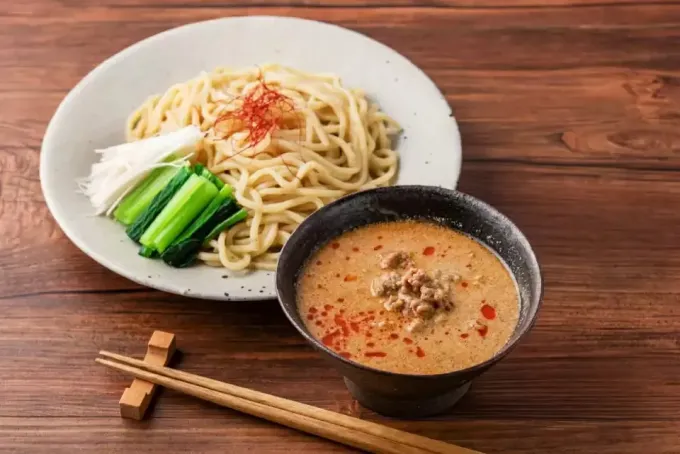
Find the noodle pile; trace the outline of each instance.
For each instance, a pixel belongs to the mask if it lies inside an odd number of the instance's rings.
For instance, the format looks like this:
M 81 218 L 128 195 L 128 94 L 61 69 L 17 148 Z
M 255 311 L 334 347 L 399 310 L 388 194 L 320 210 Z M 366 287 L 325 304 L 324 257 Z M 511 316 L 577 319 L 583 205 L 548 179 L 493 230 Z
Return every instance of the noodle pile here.
M 389 138 L 400 131 L 399 125 L 366 98 L 362 91 L 343 87 L 337 75 L 311 74 L 277 65 L 266 65 L 261 67 L 236 70 L 221 68 L 173 86 L 162 95 L 150 97 L 129 117 L 126 128 L 127 141 L 133 141 L 193 125 L 199 126 L 206 135 L 193 158 L 233 187 L 237 202 L 250 212 L 247 220 L 220 234 L 198 258 L 206 263 L 234 270 L 251 268 L 271 270 L 275 269 L 280 249 L 297 226 L 312 212 L 348 193 L 392 184 L 398 168 L 398 157 Z M 245 129 L 242 123 L 230 118 L 244 108 L 245 99 L 264 86 L 278 93 L 291 103 L 290 110 L 273 106 L 267 117 L 277 116 L 276 127 L 266 130 L 256 142 L 254 132 Z

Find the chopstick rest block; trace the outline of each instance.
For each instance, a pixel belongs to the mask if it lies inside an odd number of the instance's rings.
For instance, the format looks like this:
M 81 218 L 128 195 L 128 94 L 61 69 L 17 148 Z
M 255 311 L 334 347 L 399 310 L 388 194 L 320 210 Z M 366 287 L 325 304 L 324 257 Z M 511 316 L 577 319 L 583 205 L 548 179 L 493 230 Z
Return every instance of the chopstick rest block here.
M 143 419 L 155 392 L 157 385 L 151 383 L 140 379 L 134 379 L 130 387 L 126 388 L 119 402 L 121 417 L 131 419 L 139 420 Z M 171 359 L 175 351 L 175 338 L 174 334 L 160 331 L 155 331 L 152 335 L 148 343 L 147 352 L 144 359 L 146 363 L 157 366 L 167 366 Z

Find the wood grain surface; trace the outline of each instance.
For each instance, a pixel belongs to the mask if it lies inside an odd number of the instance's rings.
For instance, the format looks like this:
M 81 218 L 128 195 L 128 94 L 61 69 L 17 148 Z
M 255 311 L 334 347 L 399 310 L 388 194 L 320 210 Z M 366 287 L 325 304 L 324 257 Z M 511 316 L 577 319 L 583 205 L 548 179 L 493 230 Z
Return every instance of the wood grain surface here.
M 120 420 L 117 401 L 131 379 L 95 365 L 94 356 L 101 348 L 141 357 L 153 329 L 175 332 L 182 357 L 177 365 L 182 369 L 492 453 L 596 453 L 601 454 L 680 453 L 680 5 L 678 1 L 592 0 L 325 0 L 225 1 L 209 0 L 28 0 L 2 2 L 0 13 L 0 452 L 310 452 L 347 452 L 346 448 L 170 392 L 161 392 L 151 418 L 142 422 Z M 424 69 L 444 91 L 459 121 L 464 144 L 464 163 L 460 188 L 495 205 L 517 222 L 535 246 L 545 272 L 546 288 L 543 310 L 533 332 L 507 359 L 478 380 L 459 406 L 447 415 L 420 421 L 389 420 L 353 403 L 341 380 L 297 335 L 274 301 L 229 304 L 191 300 L 146 289 L 109 272 L 77 250 L 54 223 L 44 203 L 38 177 L 39 149 L 47 123 L 66 91 L 101 61 L 140 39 L 184 23 L 225 16 L 250 14 L 290 15 L 331 21 L 364 33 L 400 51 Z

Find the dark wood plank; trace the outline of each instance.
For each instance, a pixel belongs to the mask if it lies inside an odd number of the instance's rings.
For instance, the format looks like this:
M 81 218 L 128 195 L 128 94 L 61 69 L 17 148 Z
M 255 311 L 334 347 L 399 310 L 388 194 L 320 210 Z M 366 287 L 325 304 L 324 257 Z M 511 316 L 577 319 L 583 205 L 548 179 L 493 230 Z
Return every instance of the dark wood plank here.
M 316 1 L 306 0 L 238 0 L 234 1 L 218 0 L 158 0 L 151 3 L 137 0 L 103 0 L 98 2 L 99 6 L 130 8 L 144 8 L 148 7 L 161 8 L 221 8 L 226 9 L 248 7 L 264 10 L 273 7 L 309 8 L 330 9 L 349 7 L 358 7 L 368 9 L 379 9 L 399 7 L 423 7 L 443 9 L 504 9 L 527 8 L 585 8 L 622 5 L 639 5 L 638 1 L 632 0 L 387 0 L 383 1 L 377 0 L 368 1 L 362 0 L 320 0 Z M 11 5 L 10 12 L 16 15 L 23 14 L 30 14 L 39 9 L 43 10 L 67 7 L 74 8 L 84 8 L 92 5 L 86 0 L 26 0 L 23 2 Z M 673 4 L 675 0 L 651 0 L 645 3 L 656 5 Z
M 105 0 L 94 5 L 83 0 L 29 0 L 13 3 L 0 12 L 0 294 L 0 451 L 43 452 L 103 451 L 288 452 L 350 452 L 342 447 L 170 392 L 162 393 L 151 420 L 140 423 L 119 420 L 116 400 L 130 379 L 93 364 L 94 355 L 100 348 L 141 356 L 152 329 L 164 329 L 177 333 L 183 369 L 493 453 L 557 453 L 596 452 L 604 454 L 680 453 L 680 305 L 680 212 L 676 209 L 680 194 L 680 5 L 674 1 L 635 2 L 627 0 L 390 0 L 386 2 L 279 0 L 267 2 L 204 0 Z M 100 267 L 71 245 L 50 217 L 40 192 L 38 171 L 40 142 L 49 118 L 69 88 L 105 58 L 140 39 L 186 22 L 243 14 L 277 14 L 329 20 L 365 33 L 401 51 L 425 70 L 445 92 L 460 124 L 466 153 L 460 188 L 490 202 L 513 218 L 534 244 L 545 271 L 546 293 L 540 320 L 528 338 L 504 361 L 476 382 L 471 392 L 452 413 L 421 421 L 390 421 L 355 404 L 338 376 L 301 340 L 273 301 L 247 304 L 194 301 L 145 289 Z

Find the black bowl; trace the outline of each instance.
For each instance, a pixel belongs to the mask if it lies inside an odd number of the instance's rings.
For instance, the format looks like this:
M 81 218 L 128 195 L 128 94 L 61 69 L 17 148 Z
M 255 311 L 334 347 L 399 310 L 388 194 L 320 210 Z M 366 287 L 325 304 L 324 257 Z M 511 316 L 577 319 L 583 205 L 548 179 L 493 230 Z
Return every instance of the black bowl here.
M 397 417 L 422 417 L 442 412 L 450 408 L 465 394 L 472 380 L 503 358 L 529 330 L 535 321 L 542 297 L 542 277 L 536 257 L 526 238 L 510 220 L 488 205 L 466 194 L 456 191 L 424 186 L 397 186 L 363 191 L 342 198 L 317 211 L 301 224 L 287 242 L 279 258 L 276 280 L 278 298 L 286 315 L 299 332 L 337 368 L 344 377 L 349 391 L 363 405 L 379 413 Z M 310 334 L 298 312 L 296 301 L 297 280 L 307 260 L 318 248 L 346 231 L 368 224 L 406 219 L 430 221 L 466 233 L 491 248 L 509 267 L 518 285 L 520 296 L 520 315 L 518 324 L 508 343 L 491 359 L 466 369 L 435 375 L 414 375 L 394 373 L 371 368 L 341 357 Z

